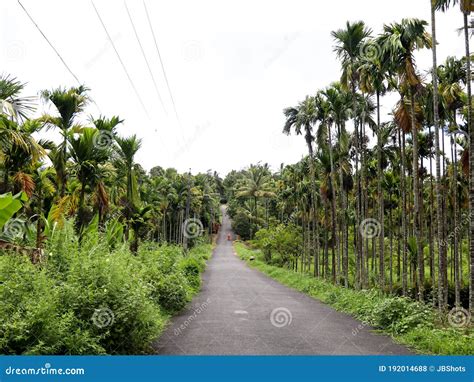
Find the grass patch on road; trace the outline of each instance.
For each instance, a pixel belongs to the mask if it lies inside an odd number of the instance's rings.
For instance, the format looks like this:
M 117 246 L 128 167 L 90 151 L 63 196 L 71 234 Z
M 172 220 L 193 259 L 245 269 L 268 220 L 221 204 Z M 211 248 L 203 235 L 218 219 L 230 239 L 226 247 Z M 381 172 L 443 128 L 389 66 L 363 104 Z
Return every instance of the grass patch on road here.
M 329 305 L 339 311 L 347 313 L 383 332 L 392 336 L 396 342 L 403 344 L 420 353 L 446 355 L 474 355 L 474 331 L 470 328 L 457 328 L 451 327 L 441 319 L 435 310 L 431 306 L 417 302 L 405 297 L 386 296 L 375 290 L 368 290 L 358 291 L 333 285 L 327 281 L 315 278 L 308 274 L 297 273 L 288 269 L 266 264 L 263 260 L 263 254 L 258 250 L 251 249 L 241 242 L 235 242 L 234 247 L 239 257 L 244 260 L 250 265 L 283 284 L 304 293 Z

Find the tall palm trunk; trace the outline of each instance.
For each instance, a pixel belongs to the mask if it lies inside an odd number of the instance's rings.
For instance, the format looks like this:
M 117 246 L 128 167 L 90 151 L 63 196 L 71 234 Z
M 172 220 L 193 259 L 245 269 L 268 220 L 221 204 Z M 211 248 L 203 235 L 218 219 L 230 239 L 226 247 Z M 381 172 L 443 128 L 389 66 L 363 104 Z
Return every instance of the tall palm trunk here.
M 354 114 L 353 118 L 354 122 L 354 131 L 356 151 L 355 158 L 356 193 L 355 202 L 356 206 L 355 213 L 355 230 L 354 234 L 355 244 L 356 269 L 355 276 L 355 284 L 357 290 L 363 287 L 363 282 L 364 276 L 363 265 L 362 236 L 360 232 L 361 208 L 361 192 L 359 166 L 360 144 L 359 130 L 357 117 Z M 356 87 L 355 78 L 351 78 L 352 105 L 353 113 L 356 113 L 357 108 Z M 351 65 L 355 64 L 351 59 Z
M 314 277 L 319 277 L 320 272 L 319 271 L 319 230 L 315 227 L 318 227 L 318 225 L 315 205 L 313 201 L 312 202 L 312 230 L 313 228 L 312 237 L 312 245 L 313 255 L 314 273 Z
M 334 158 L 332 145 L 331 138 L 331 128 L 329 123 L 327 127 L 328 131 L 328 138 L 330 162 L 330 166 L 331 172 L 330 177 L 332 196 L 332 257 L 332 272 L 333 282 L 336 283 L 338 278 L 335 257 L 338 252 L 338 232 L 337 228 L 336 205 L 336 176 L 334 166 Z
M 390 200 L 389 209 L 389 218 L 390 238 L 389 236 L 390 247 L 389 270 L 390 274 L 389 275 L 389 290 L 391 294 L 393 290 L 393 232 L 392 211 L 392 195 L 390 190 L 389 192 L 389 202 Z
M 436 208 L 438 256 L 438 270 L 439 274 L 438 279 L 438 304 L 439 310 L 443 310 L 445 305 L 444 293 L 445 293 L 444 277 L 442 275 L 442 271 L 445 267 L 444 258 L 444 246 L 442 240 L 443 225 L 442 214 L 442 203 L 440 182 L 441 178 L 440 148 L 439 131 L 439 109 L 438 111 L 439 102 L 437 68 L 436 32 L 436 18 L 433 0 L 430 0 L 431 6 L 431 14 L 432 36 L 433 40 L 432 49 L 432 58 L 433 68 L 432 72 L 433 94 L 433 120 L 435 128 L 435 145 L 436 159 L 435 163 L 436 171 L 436 175 L 435 190 L 437 203 L 436 204 Z M 472 201 L 474 204 L 474 199 Z
M 406 215 L 407 209 L 406 184 L 405 169 L 406 169 L 405 138 L 405 132 L 401 132 L 401 143 L 400 148 L 401 154 L 401 166 L 400 173 L 401 181 L 402 203 L 402 217 L 401 215 L 402 224 L 402 288 L 404 297 L 407 293 L 408 282 L 407 281 L 407 213 Z
M 412 156 L 413 158 L 413 183 L 414 205 L 414 234 L 417 250 L 417 266 L 418 270 L 417 275 L 417 281 L 418 299 L 423 302 L 424 296 L 424 276 L 423 272 L 424 268 L 424 260 L 422 240 L 420 229 L 421 223 L 420 201 L 419 178 L 418 149 L 418 133 L 415 118 L 415 104 L 414 89 L 410 89 L 410 99 L 411 119 L 413 150 Z
M 378 213 L 378 219 L 381 227 L 379 237 L 379 285 L 382 290 L 386 289 L 385 288 L 384 251 L 384 199 L 382 187 L 382 178 L 383 174 L 382 169 L 382 144 L 380 134 L 381 136 L 380 109 L 380 93 L 379 91 L 376 92 L 377 106 L 377 142 L 378 148 L 377 159 L 378 163 L 377 172 L 377 181 L 378 203 L 379 208 Z
M 347 202 L 347 195 L 344 186 L 343 172 L 341 167 L 340 169 L 339 174 L 339 180 L 341 187 L 341 223 L 342 239 L 342 270 L 344 282 L 344 287 L 348 288 L 349 284 L 348 273 L 348 228 Z
M 317 202 L 316 185 L 316 177 L 314 165 L 314 161 L 312 143 L 311 144 L 312 139 L 311 135 L 309 131 L 307 131 L 306 136 L 306 141 L 308 149 L 309 155 L 309 164 L 311 188 L 311 203 L 313 231 L 313 236 L 314 276 L 317 277 L 319 276 L 319 226 L 317 218 L 317 210 L 318 206 Z
M 430 198 L 429 219 L 427 223 L 428 227 L 429 243 L 430 269 L 431 290 L 433 306 L 435 306 L 435 301 L 436 301 L 434 293 L 435 293 L 436 282 L 435 271 L 435 256 L 434 251 L 433 228 L 433 224 L 429 223 L 435 220 L 433 210 L 434 212 L 434 195 L 433 176 L 432 155 L 430 155 L 429 160 L 430 184 Z M 429 136 L 431 136 L 431 124 L 429 127 Z
M 355 246 L 354 251 L 356 259 L 356 263 L 355 282 L 356 289 L 362 289 L 363 267 L 363 260 L 362 256 L 361 245 L 362 237 L 360 233 L 360 220 L 361 212 L 360 214 L 361 204 L 360 182 L 359 163 L 359 133 L 358 129 L 357 122 L 355 122 L 355 131 L 354 131 L 356 143 L 355 164 L 356 192 L 355 199 L 355 213 L 354 236 L 354 242 Z
M 306 143 L 308 147 L 309 159 L 309 173 L 311 185 L 311 207 L 313 234 L 313 246 L 314 266 L 314 276 L 317 277 L 319 276 L 319 226 L 317 216 L 318 203 L 316 193 L 316 172 L 314 166 L 314 162 L 312 140 L 311 132 L 307 128 L 305 137 Z
M 365 115 L 363 114 L 360 125 L 360 130 L 361 164 L 361 217 L 362 221 L 366 220 L 368 216 L 368 212 L 369 208 L 368 203 L 368 187 L 367 164 L 366 162 L 367 158 L 366 154 L 365 137 L 366 137 L 365 128 L 366 123 L 365 119 Z M 363 256 L 366 260 L 366 268 L 363 273 L 363 288 L 369 288 L 369 261 L 368 263 L 369 255 L 369 241 L 368 237 L 362 240 L 362 244 L 361 251 Z
M 341 196 L 340 199 L 340 203 L 341 211 L 339 219 L 340 240 L 339 245 L 340 255 L 338 251 L 338 260 L 339 274 L 341 271 L 340 267 L 341 265 L 341 258 L 342 260 L 342 275 L 344 282 L 344 287 L 348 288 L 348 234 L 347 225 L 348 218 L 347 211 L 347 202 L 346 200 L 347 196 L 346 191 L 344 186 L 344 182 L 343 171 L 342 166 L 339 166 L 338 173 L 339 177 L 340 191 Z M 341 139 L 341 127 L 338 123 L 337 128 L 337 135 L 339 142 Z
M 442 251 L 442 258 L 443 266 L 441 270 L 439 275 L 443 277 L 443 286 L 444 284 L 443 293 L 443 306 L 446 307 L 448 306 L 448 293 L 449 289 L 448 274 L 448 248 L 449 244 L 448 239 L 448 230 L 449 224 L 443 224 L 443 229 L 441 233 L 440 241 L 441 239 L 443 244 Z M 442 164 L 442 176 L 440 179 L 441 185 L 442 195 L 448 191 L 447 176 L 446 177 L 447 172 L 446 168 L 447 164 L 447 157 L 445 147 L 445 134 L 444 129 L 441 125 L 441 146 L 442 158 L 441 156 Z M 442 198 L 441 211 L 442 218 L 442 222 L 448 222 L 448 217 L 449 212 L 447 209 L 447 198 Z
M 460 307 L 460 291 L 461 287 L 460 280 L 460 273 L 461 271 L 459 259 L 459 237 L 458 226 L 459 222 L 458 217 L 458 191 L 457 182 L 458 178 L 457 171 L 457 154 L 456 143 L 453 136 L 451 136 L 452 150 L 453 179 L 453 202 L 454 206 L 453 211 L 453 221 L 454 227 L 453 231 L 454 237 L 454 273 L 455 295 L 455 305 Z

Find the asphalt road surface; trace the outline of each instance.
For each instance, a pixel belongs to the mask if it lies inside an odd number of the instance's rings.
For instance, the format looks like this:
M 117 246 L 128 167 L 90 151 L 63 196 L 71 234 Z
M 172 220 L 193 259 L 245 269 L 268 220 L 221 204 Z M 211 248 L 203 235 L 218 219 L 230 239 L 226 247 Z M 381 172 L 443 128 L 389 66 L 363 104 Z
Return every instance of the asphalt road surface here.
M 203 286 L 201 291 L 181 314 L 173 318 L 169 326 L 160 338 L 155 342 L 154 347 L 157 354 L 210 355 L 293 355 L 301 354 L 328 355 L 366 355 L 373 354 L 396 355 L 411 354 L 408 349 L 393 342 L 390 337 L 374 333 L 373 329 L 367 325 L 333 309 L 325 304 L 280 284 L 254 269 L 250 268 L 234 254 L 232 242 L 227 240 L 227 235 L 232 234 L 229 219 L 225 215 L 218 239 L 218 244 L 203 276 Z

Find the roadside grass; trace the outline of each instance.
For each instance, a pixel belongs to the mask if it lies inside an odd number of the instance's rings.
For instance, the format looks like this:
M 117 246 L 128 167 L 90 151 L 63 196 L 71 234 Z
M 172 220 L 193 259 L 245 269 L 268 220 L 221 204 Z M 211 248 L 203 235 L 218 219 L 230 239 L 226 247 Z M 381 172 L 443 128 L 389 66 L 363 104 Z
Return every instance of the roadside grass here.
M 392 277 L 392 285 L 394 294 L 401 294 L 402 288 L 401 274 L 402 270 L 401 258 L 402 254 L 397 254 L 397 249 L 398 243 L 394 238 L 392 256 L 393 260 Z M 374 249 L 377 245 L 373 241 L 369 243 L 368 256 L 366 260 L 369 264 L 367 278 L 373 284 L 378 282 L 379 278 L 377 271 L 379 267 L 378 263 L 379 259 L 374 254 Z M 461 280 L 461 300 L 468 301 L 469 287 L 469 261 L 468 256 L 464 255 L 461 259 L 460 267 L 462 271 Z M 425 259 L 425 296 L 430 295 L 433 282 L 429 261 L 429 247 L 424 247 Z M 353 286 L 355 282 L 355 275 L 356 257 L 353 246 L 348 246 L 349 278 L 349 285 Z M 389 260 L 391 251 L 389 245 L 388 240 L 385 240 L 385 280 L 386 292 L 389 293 L 390 277 Z M 300 257 L 296 259 L 298 271 L 305 265 L 306 271 L 310 275 L 314 273 L 314 264 L 312 258 L 304 264 Z M 449 279 L 449 287 L 448 298 L 450 302 L 454 301 L 454 285 L 453 280 Z M 454 261 L 449 261 L 447 265 L 447 271 L 448 275 L 454 275 Z M 407 291 L 408 295 L 413 298 L 416 296 L 416 287 L 410 286 Z M 462 253 L 467 254 L 469 250 L 467 240 L 462 242 Z M 353 233 L 349 231 L 349 242 L 353 242 Z M 332 271 L 331 260 L 328 265 L 329 275 Z M 434 254 L 436 260 L 438 256 L 437 248 L 434 248 Z M 271 258 L 278 261 L 278 252 Z M 437 280 L 435 280 L 435 293 L 437 296 Z M 258 248 L 253 242 L 249 242 L 251 247 Z M 273 265 L 279 265 L 276 261 Z M 400 264 L 397 263 L 400 259 Z
M 258 250 L 251 249 L 241 242 L 234 242 L 234 247 L 238 256 L 250 266 L 255 268 L 285 285 L 304 293 L 329 305 L 339 311 L 347 313 L 366 324 L 370 325 L 379 331 L 390 335 L 397 342 L 407 346 L 418 353 L 444 355 L 474 355 L 474 331 L 472 327 L 458 328 L 451 327 L 431 306 L 417 302 L 405 297 L 397 297 L 384 295 L 375 289 L 358 291 L 334 285 L 324 280 L 318 279 L 306 274 L 297 273 L 288 269 L 266 264 L 263 260 L 263 254 Z

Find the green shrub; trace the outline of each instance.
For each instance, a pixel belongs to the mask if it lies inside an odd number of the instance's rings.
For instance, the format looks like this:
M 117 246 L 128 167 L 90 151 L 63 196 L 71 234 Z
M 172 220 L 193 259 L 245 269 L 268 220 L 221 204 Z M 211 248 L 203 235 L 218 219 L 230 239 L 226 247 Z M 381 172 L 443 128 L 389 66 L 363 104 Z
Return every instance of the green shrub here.
M 181 251 L 182 251 L 179 247 L 166 245 L 166 246 L 161 247 L 159 251 L 152 252 L 152 256 L 149 258 L 156 263 L 154 266 L 158 266 L 159 270 L 164 274 L 170 274 L 174 272 L 176 267 L 176 264 L 181 255 Z M 150 251 L 145 255 L 150 257 Z
M 37 269 L 26 256 L 0 256 L 0 298 L 2 302 L 0 306 L 0 319 L 2 323 L 0 327 L 0 350 L 2 354 L 96 354 L 105 353 L 105 349 L 99 344 L 99 339 L 86 330 L 81 330 L 80 320 L 64 307 L 60 297 L 61 287 L 55 284 L 54 280 L 50 279 L 45 271 Z
M 188 257 L 181 260 L 179 267 L 182 273 L 186 278 L 190 287 L 197 291 L 200 289 L 201 283 L 200 273 L 204 270 L 205 266 L 205 262 L 201 260 L 201 261 L 193 257 Z
M 199 245 L 194 247 L 190 250 L 189 255 L 190 257 L 194 257 L 204 261 L 202 270 L 204 270 L 205 262 L 206 261 L 210 258 L 212 251 L 212 245 L 207 243 L 200 243 Z
M 184 308 L 188 300 L 188 283 L 184 275 L 178 272 L 172 274 L 166 275 L 157 283 L 153 294 L 163 308 L 170 312 L 177 312 Z
M 302 247 L 301 231 L 300 228 L 292 224 L 286 225 L 281 224 L 265 229 L 260 229 L 255 235 L 255 239 L 253 242 L 257 248 L 261 249 L 264 255 L 264 259 L 266 263 L 272 263 L 272 256 L 277 256 L 276 263 L 283 265 L 288 263 L 290 259 L 296 257 L 301 253 Z
M 431 313 L 431 309 L 425 305 L 403 297 L 395 297 L 391 298 L 385 298 L 377 305 L 372 313 L 372 321 L 376 327 L 387 330 L 390 332 L 397 334 L 403 334 L 421 325 L 431 321 L 432 322 L 434 317 Z
M 150 351 L 149 344 L 160 335 L 169 313 L 182 309 L 193 294 L 199 289 L 200 277 L 210 250 L 210 245 L 197 246 L 190 251 L 189 257 L 183 258 L 181 249 L 176 246 L 161 246 L 144 242 L 137 256 L 131 254 L 126 243 L 120 245 L 111 252 L 107 240 L 101 240 L 97 233 L 85 236 L 80 246 L 70 223 L 66 222 L 62 229 L 49 228 L 50 239 L 45 249 L 45 259 L 41 264 L 33 265 L 27 257 L 0 251 L 0 321 L 0 351 L 4 354 L 138 354 Z
M 88 256 L 84 253 L 74 259 L 71 264 L 66 286 L 62 290 L 62 300 L 82 323 L 82 327 L 100 337 L 100 343 L 108 353 L 140 353 L 146 351 L 148 345 L 160 331 L 165 323 L 158 306 L 151 300 L 149 287 L 140 277 L 141 263 L 126 250 L 113 252 L 109 255 L 99 251 Z
M 252 227 L 248 217 L 244 214 L 242 213 L 238 213 L 234 216 L 232 216 L 232 228 L 236 234 L 240 236 L 242 239 L 246 240 L 250 239 L 250 232 Z

